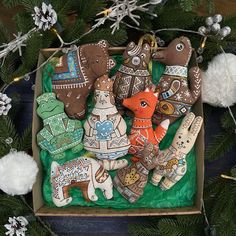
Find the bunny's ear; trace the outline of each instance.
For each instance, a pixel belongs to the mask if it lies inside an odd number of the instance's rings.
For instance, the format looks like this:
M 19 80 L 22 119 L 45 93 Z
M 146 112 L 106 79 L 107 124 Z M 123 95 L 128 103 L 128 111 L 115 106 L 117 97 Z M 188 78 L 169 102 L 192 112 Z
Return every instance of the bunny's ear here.
M 194 113 L 191 112 L 187 114 L 182 121 L 181 126 L 180 124 L 179 130 L 187 130 L 189 129 L 191 125 L 194 120 L 195 116 Z
M 199 116 L 195 118 L 191 126 L 190 130 L 190 134 L 194 136 L 197 136 L 201 128 L 203 122 L 203 118 Z

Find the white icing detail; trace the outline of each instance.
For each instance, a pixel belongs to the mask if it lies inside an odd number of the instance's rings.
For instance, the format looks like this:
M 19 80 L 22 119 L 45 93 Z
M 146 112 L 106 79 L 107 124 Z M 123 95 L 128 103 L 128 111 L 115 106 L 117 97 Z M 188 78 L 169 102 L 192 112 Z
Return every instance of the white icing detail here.
M 179 66 L 175 65 L 177 66 L 166 66 L 164 73 L 166 75 L 178 76 L 183 77 L 187 77 L 188 74 L 187 67 Z

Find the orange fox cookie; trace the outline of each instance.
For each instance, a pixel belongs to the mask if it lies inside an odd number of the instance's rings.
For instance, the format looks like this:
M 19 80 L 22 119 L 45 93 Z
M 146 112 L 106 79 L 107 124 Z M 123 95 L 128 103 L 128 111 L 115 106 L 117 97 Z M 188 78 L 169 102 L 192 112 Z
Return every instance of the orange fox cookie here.
M 135 116 L 132 126 L 131 132 L 129 138 L 131 145 L 130 150 L 129 148 L 129 153 L 134 155 L 136 157 L 140 157 L 142 151 L 144 147 L 145 143 L 151 143 L 158 147 L 158 145 L 164 137 L 167 131 L 169 124 L 169 120 L 164 120 L 154 131 L 153 129 L 151 120 L 158 100 L 158 93 L 155 93 L 147 88 L 145 91 L 140 92 L 129 98 L 123 100 L 123 105 L 133 111 Z

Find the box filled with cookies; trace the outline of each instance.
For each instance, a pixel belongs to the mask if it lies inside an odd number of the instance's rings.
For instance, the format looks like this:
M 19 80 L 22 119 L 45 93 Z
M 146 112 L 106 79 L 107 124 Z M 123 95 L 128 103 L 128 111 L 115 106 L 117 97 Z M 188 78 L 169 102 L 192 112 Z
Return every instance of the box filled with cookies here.
M 203 113 L 200 93 L 201 89 L 201 72 L 194 59 L 194 55 L 190 40 L 185 37 L 175 38 L 166 48 L 157 48 L 147 39 L 138 41 L 140 43 L 130 42 L 125 48 L 111 48 L 105 40 L 94 43 L 87 44 L 61 51 L 56 49 L 41 49 L 39 56 L 39 66 L 50 57 L 50 59 L 43 68 L 37 71 L 35 93 L 32 136 L 33 154 L 40 170 L 33 188 L 33 200 L 35 215 L 102 216 L 123 216 L 196 214 L 201 212 L 201 201 L 203 193 L 204 169 L 204 144 Z

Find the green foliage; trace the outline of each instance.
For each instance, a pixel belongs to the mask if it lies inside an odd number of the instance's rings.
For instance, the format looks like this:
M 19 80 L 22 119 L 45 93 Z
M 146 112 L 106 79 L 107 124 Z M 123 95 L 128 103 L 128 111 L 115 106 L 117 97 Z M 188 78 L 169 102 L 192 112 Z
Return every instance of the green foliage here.
M 208 147 L 206 151 L 206 158 L 210 161 L 216 160 L 224 155 L 228 152 L 236 145 L 236 141 L 235 124 L 228 110 L 226 111 L 225 111 L 221 118 L 221 125 L 224 130 L 220 133 L 214 136 L 213 140 Z M 231 109 L 234 116 L 235 116 L 236 112 L 236 106 L 233 106 Z
M 180 5 L 183 10 L 187 11 L 191 11 L 194 4 L 194 1 L 192 0 L 178 0 Z
M 14 7 L 18 5 L 21 5 L 19 4 L 23 1 L 19 0 L 2 0 L 2 4 L 3 3 L 5 7 L 10 7 L 8 8 Z
M 231 150 L 234 145 L 236 145 L 236 136 L 234 130 L 228 130 L 230 131 L 220 133 L 220 134 L 215 135 L 214 139 L 213 140 L 209 146 L 206 151 L 206 159 L 208 159 L 210 161 L 216 160 L 216 159 L 221 157 Z
M 1 133 L 0 142 L 0 158 L 5 155 L 9 153 L 10 149 L 13 148 L 17 149 L 19 151 L 27 151 L 29 150 L 31 146 L 31 141 L 30 143 L 31 137 L 31 128 L 29 127 L 26 129 L 22 136 L 20 136 L 16 130 L 14 125 L 10 117 L 8 116 L 1 116 L 0 119 L 0 125 L 1 123 L 0 130 L 0 135 Z M 4 141 L 8 138 L 11 137 L 13 140 L 13 142 L 9 145 Z
M 121 29 L 117 31 L 112 35 L 111 33 L 111 29 L 109 27 L 108 29 L 104 28 L 105 29 L 98 29 L 85 36 L 82 40 L 81 38 L 81 43 L 90 42 L 95 42 L 101 40 L 99 39 L 104 39 L 108 41 L 110 45 L 117 46 L 115 45 L 119 45 L 123 43 L 127 40 L 127 34 L 125 30 L 123 29 Z
M 214 11 L 214 1 L 212 0 L 178 0 L 179 3 L 181 7 L 184 11 L 189 11 L 193 10 L 193 8 L 198 6 L 201 5 L 206 5 L 207 7 L 208 12 L 211 13 Z
M 90 22 L 95 17 L 97 13 L 101 12 L 106 6 L 105 1 L 97 0 L 80 0 L 78 5 L 75 9 L 79 16 L 79 18 L 83 19 L 86 22 Z
M 8 31 L 7 30 L 4 26 L 2 22 L 0 20 L 0 45 L 8 41 L 9 39 Z
M 137 223 L 133 224 L 130 224 L 128 228 L 128 232 L 132 235 L 139 236 L 159 236 L 161 235 L 159 230 L 156 225 L 157 224 L 151 223 Z
M 211 227 L 215 227 L 218 236 L 234 236 L 236 231 L 236 221 L 235 217 L 236 211 L 235 204 L 236 206 L 236 181 L 220 178 L 219 177 L 208 180 L 206 185 L 204 189 L 204 200 L 206 208 L 206 213 Z M 162 217 L 150 218 L 150 223 L 142 224 L 138 223 L 129 225 L 129 231 L 131 235 L 139 236 L 143 235 L 154 236 L 203 236 L 207 234 L 205 234 L 206 224 L 204 214 L 200 215 L 177 216 L 167 217 Z M 232 174 L 236 175 L 236 166 L 231 169 Z
M 0 235 L 5 235 L 6 229 L 4 225 L 9 223 L 8 220 L 9 217 L 18 216 L 24 216 L 29 222 L 29 224 L 25 227 L 27 228 L 26 235 L 35 236 L 52 236 L 52 235 L 56 236 L 56 234 L 43 222 L 34 216 L 32 210 L 29 206 L 25 204 L 25 202 L 24 198 L 9 196 L 5 194 L 0 193 Z

